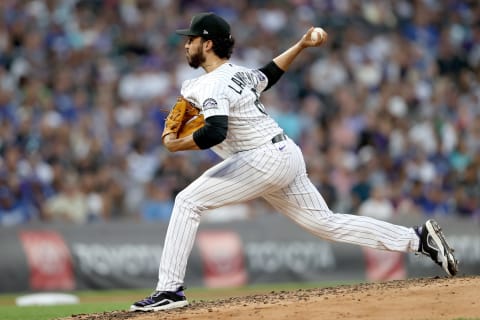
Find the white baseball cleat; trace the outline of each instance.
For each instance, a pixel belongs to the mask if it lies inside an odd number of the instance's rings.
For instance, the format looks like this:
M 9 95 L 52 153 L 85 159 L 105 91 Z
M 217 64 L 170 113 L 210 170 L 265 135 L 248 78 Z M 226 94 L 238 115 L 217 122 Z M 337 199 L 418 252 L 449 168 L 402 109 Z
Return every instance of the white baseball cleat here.
M 458 271 L 458 261 L 453 254 L 454 250 L 449 246 L 442 232 L 440 227 L 436 221 L 432 219 L 426 221 L 424 225 L 420 228 L 414 228 L 420 238 L 420 245 L 419 252 L 428 256 L 436 263 L 442 267 L 449 276 L 454 276 Z

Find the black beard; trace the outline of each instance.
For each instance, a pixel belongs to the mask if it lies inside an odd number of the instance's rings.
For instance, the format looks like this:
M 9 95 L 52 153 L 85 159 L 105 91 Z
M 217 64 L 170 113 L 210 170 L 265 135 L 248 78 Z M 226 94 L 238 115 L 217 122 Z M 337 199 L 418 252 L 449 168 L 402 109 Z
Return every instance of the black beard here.
M 188 64 L 193 68 L 196 69 L 200 67 L 205 61 L 206 60 L 201 50 L 198 50 L 198 51 L 191 55 L 188 60 Z

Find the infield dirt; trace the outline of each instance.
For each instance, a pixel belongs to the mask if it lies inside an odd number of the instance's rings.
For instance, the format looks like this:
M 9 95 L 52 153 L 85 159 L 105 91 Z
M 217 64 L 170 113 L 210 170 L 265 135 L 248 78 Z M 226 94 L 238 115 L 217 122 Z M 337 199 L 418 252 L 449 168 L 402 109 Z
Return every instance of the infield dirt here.
M 171 311 L 150 313 L 119 311 L 97 314 L 88 314 L 74 315 L 62 320 L 121 320 L 125 319 L 144 320 L 181 319 L 202 319 L 207 320 L 240 319 L 244 320 L 263 319 L 322 319 L 335 320 L 339 319 L 400 320 L 407 320 L 480 319 L 480 276 L 464 276 L 452 278 L 424 278 L 323 288 L 286 291 L 275 291 L 268 294 L 246 296 L 210 301 L 192 301 L 188 307 Z

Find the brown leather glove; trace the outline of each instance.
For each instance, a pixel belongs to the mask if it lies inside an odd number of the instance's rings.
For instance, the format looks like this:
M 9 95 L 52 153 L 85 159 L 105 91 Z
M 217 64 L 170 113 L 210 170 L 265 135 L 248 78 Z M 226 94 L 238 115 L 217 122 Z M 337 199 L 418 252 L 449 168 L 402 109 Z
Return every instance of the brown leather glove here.
M 171 133 L 175 133 L 177 138 L 182 138 L 191 134 L 198 129 L 204 125 L 204 120 L 203 115 L 200 114 L 198 109 L 193 106 L 190 102 L 183 97 L 179 96 L 175 104 L 166 119 L 165 123 L 165 127 L 162 134 L 162 138 Z
M 195 107 L 195 110 L 197 110 L 197 115 L 195 115 L 183 125 L 181 127 L 179 131 L 177 136 L 178 138 L 182 138 L 184 137 L 192 134 L 200 128 L 204 126 L 205 123 L 203 115 L 198 113 L 198 111 Z

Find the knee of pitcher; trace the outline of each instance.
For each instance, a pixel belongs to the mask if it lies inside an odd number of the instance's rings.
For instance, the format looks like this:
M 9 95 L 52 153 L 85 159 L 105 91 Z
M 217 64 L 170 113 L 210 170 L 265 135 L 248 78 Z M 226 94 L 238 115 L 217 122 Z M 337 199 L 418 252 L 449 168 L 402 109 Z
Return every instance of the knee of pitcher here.
M 196 201 L 190 196 L 186 193 L 182 191 L 175 197 L 174 212 L 176 208 L 179 212 L 183 212 L 183 214 L 188 214 L 192 216 L 193 217 L 200 217 L 203 211 L 207 210 L 206 209 L 199 201 Z

